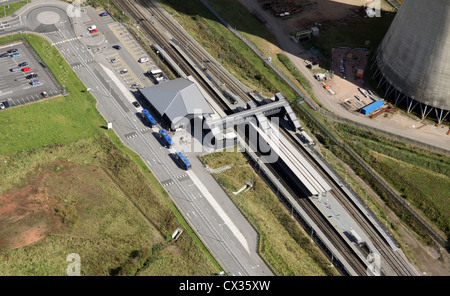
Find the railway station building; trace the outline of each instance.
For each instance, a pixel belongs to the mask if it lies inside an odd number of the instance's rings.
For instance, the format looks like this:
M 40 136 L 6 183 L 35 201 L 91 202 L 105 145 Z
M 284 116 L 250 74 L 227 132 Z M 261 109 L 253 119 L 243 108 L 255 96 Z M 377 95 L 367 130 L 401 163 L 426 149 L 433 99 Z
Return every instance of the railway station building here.
M 189 80 L 182 78 L 171 80 L 158 84 L 152 87 L 139 89 L 140 93 L 144 96 L 145 100 L 149 102 L 154 111 L 156 111 L 163 121 L 164 121 L 169 125 L 171 130 L 185 129 L 188 125 L 191 119 L 197 116 L 207 116 L 214 113 L 210 106 L 195 83 Z

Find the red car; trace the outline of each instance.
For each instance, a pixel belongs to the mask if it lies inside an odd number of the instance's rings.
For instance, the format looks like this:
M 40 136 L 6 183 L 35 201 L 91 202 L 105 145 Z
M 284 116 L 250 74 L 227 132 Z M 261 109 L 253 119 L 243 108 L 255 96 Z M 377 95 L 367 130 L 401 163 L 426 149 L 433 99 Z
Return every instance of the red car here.
M 32 68 L 30 67 L 26 67 L 22 69 L 24 70 L 22 71 L 27 72 L 32 70 Z
M 45 98 L 49 97 L 48 96 L 47 92 L 43 91 L 45 92 L 42 92 L 42 96 Z
M 97 29 L 93 29 L 89 31 L 91 32 L 89 33 L 95 33 L 99 31 Z

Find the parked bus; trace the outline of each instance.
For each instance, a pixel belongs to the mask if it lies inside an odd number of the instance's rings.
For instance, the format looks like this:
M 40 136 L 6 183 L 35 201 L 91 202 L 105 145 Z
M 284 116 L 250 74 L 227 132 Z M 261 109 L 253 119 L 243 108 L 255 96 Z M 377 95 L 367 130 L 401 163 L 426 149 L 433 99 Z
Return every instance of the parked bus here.
M 185 170 L 190 170 L 192 166 L 188 159 L 180 152 L 177 151 L 176 153 L 176 157 L 177 159 Z
M 150 125 L 152 128 L 156 127 L 157 122 L 151 115 L 148 110 L 144 109 L 143 108 L 142 114 L 143 112 L 143 115 L 146 120 Z
M 159 132 L 160 136 L 163 141 L 168 147 L 168 148 L 172 148 L 173 142 L 169 135 L 168 135 L 164 129 L 161 129 Z

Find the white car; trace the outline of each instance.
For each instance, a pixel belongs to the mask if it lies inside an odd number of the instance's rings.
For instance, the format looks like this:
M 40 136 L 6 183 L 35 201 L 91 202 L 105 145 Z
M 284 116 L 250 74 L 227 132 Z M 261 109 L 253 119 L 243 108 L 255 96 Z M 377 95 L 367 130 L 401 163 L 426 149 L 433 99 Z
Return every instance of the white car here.
M 144 58 L 140 58 L 138 61 L 141 63 L 144 63 L 149 61 L 149 59 L 145 57 Z
M 122 69 L 120 72 L 120 74 L 123 74 L 128 73 L 128 70 L 126 69 Z
M 113 58 L 112 60 L 111 58 L 111 63 L 115 63 L 119 62 L 119 58 Z

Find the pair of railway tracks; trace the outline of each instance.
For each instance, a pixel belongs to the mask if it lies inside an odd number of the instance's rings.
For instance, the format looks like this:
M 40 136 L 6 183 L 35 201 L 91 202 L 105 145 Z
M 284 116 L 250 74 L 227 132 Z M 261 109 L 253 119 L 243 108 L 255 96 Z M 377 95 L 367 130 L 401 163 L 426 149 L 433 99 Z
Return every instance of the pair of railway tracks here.
M 320 175 L 325 179 L 332 188 L 331 193 L 339 202 L 359 226 L 362 228 L 376 248 L 382 258 L 388 266 L 382 263 L 382 267 L 391 269 L 395 274 L 403 276 L 412 276 L 417 274 L 411 269 L 411 267 L 397 252 L 393 250 L 379 231 L 379 230 L 374 227 L 369 219 L 346 194 L 336 180 L 329 175 L 329 173 L 324 170 L 318 170 Z M 305 158 L 309 161 L 311 165 L 320 167 L 320 164 L 295 140 L 293 136 L 284 130 L 282 130 L 288 140 L 295 145 Z M 384 271 L 385 275 L 388 271 Z
M 141 29 L 167 52 L 170 56 L 176 60 L 182 70 L 194 77 L 211 96 L 213 98 L 217 98 L 215 93 L 192 68 L 172 47 L 166 37 L 149 20 L 146 14 L 139 10 L 135 5 L 136 2 L 143 6 L 148 14 L 155 16 L 160 24 L 173 35 L 174 39 L 185 48 L 194 59 L 203 63 L 208 62 L 208 70 L 221 80 L 233 92 L 246 102 L 251 100 L 246 92 L 242 90 L 242 87 L 227 75 L 215 61 L 198 49 L 198 45 L 191 41 L 179 27 L 175 24 L 151 1 L 134 1 L 126 0 L 124 1 L 116 1 L 119 7 L 140 24 Z M 331 185 L 333 194 L 361 227 L 362 227 L 374 244 L 382 257 L 387 261 L 389 266 L 399 275 L 408 275 L 412 274 L 406 266 L 405 262 L 399 258 L 374 228 L 365 216 L 352 203 L 345 195 L 342 190 L 328 174 L 320 169 L 320 172 Z M 331 224 L 317 209 L 311 201 L 307 198 L 298 195 L 299 190 L 295 190 L 282 178 L 279 179 L 283 184 L 296 199 L 299 203 L 317 223 L 333 244 L 349 262 L 357 273 L 365 276 L 367 267 L 365 265 L 337 232 Z M 287 138 L 291 140 L 307 158 L 311 164 L 317 164 L 315 160 L 295 141 L 293 141 L 290 135 L 285 132 Z M 222 101 L 216 100 L 224 110 L 229 110 L 229 107 Z M 272 174 L 280 176 L 275 167 L 271 167 Z

